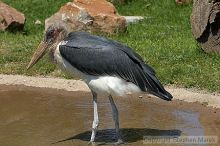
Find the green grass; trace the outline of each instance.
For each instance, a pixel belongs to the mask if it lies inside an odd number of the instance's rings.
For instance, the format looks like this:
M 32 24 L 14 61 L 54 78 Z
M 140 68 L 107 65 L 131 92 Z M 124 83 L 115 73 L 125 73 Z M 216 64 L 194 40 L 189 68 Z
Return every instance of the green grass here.
M 138 52 L 144 59 L 148 63 L 155 69 L 160 80 L 165 84 L 174 84 L 178 86 L 190 87 L 194 87 L 211 91 L 220 91 L 220 56 L 216 54 L 207 54 L 202 51 L 201 50 L 192 36 L 189 19 L 191 13 L 192 5 L 176 6 L 174 0 L 130 0 L 124 5 L 118 5 L 116 6 L 120 14 L 125 15 L 139 15 L 146 16 L 146 18 L 143 22 L 129 26 L 127 32 L 123 34 L 113 35 L 108 35 L 107 37 L 117 40 L 126 44 Z M 44 19 L 50 16 L 59 9 L 59 7 L 68 1 L 68 0 L 19 0 L 2 0 L 16 8 L 25 14 L 27 20 L 24 32 L 19 32 L 15 34 L 7 32 L 0 32 L 0 73 L 9 74 L 42 75 L 65 76 L 59 72 L 55 65 L 48 63 L 48 59 L 45 58 L 37 64 L 34 68 L 27 72 L 25 68 L 34 50 L 42 38 L 44 28 L 43 24 L 39 26 L 34 24 L 37 19 L 44 22 Z

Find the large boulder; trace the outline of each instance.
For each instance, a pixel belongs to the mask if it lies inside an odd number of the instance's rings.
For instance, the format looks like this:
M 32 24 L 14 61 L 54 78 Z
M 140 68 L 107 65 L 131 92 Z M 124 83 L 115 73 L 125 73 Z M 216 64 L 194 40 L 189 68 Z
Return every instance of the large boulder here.
M 113 5 L 105 0 L 76 0 L 73 2 L 69 2 L 60 8 L 60 10 L 52 16 L 45 21 L 45 26 L 46 30 L 51 24 L 58 22 L 62 22 L 66 23 L 69 27 L 71 32 L 72 31 L 81 30 L 90 31 L 94 31 L 112 33 L 125 31 L 126 29 L 126 21 L 124 17 L 119 15 Z
M 12 31 L 17 30 L 23 29 L 25 21 L 25 17 L 24 14 L 23 14 L 15 9 L 4 3 L 0 1 L 0 30 L 4 31 L 5 30 L 7 29 Z
M 191 17 L 191 21 L 192 31 L 195 38 L 205 52 L 216 52 L 220 53 L 220 7 L 220 1 L 218 0 L 196 0 L 194 4 L 192 13 Z

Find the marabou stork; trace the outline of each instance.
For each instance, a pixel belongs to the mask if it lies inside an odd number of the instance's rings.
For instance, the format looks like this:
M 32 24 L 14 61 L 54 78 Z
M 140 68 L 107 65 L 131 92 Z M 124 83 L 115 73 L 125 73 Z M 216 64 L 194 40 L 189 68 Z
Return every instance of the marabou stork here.
M 115 127 L 118 140 L 116 143 L 120 144 L 122 141 L 119 130 L 119 124 L 118 111 L 113 99 L 112 96 L 124 96 L 129 93 L 140 92 L 148 92 L 162 99 L 169 101 L 172 99 L 172 95 L 165 90 L 155 75 L 155 71 L 148 65 L 143 62 L 142 58 L 129 47 L 112 40 L 103 37 L 97 36 L 84 32 L 74 32 L 68 33 L 67 26 L 58 23 L 52 25 L 46 30 L 44 38 L 36 51 L 26 69 L 31 68 L 35 64 L 48 52 L 55 63 L 59 64 L 61 68 L 68 71 L 76 76 L 80 77 L 88 86 L 91 90 L 93 96 L 94 112 L 94 119 L 92 125 L 92 133 L 90 143 L 94 142 L 96 133 L 98 129 L 99 122 L 97 104 L 97 95 L 101 95 L 108 96 L 111 104 L 113 119 L 115 123 Z

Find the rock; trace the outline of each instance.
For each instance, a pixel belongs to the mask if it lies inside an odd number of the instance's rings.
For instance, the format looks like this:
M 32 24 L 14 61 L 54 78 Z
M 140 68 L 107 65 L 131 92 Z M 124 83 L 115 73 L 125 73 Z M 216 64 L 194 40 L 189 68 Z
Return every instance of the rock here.
M 78 6 L 74 3 L 72 2 L 68 2 L 68 3 L 61 7 L 60 10 L 49 18 L 45 20 L 45 30 L 51 25 L 54 23 L 63 23 L 67 24 L 67 25 L 70 30 L 68 31 L 87 30 L 91 30 L 92 25 L 93 21 L 93 19 L 88 13 L 85 9 Z
M 197 0 L 194 4 L 192 13 L 191 17 L 191 21 L 192 31 L 195 38 L 205 52 L 216 52 L 220 53 L 220 24 L 220 4 L 219 0 L 209 0 L 211 1 L 205 0 Z
M 178 5 L 191 3 L 193 0 L 176 0 L 176 4 L 178 4 Z
M 126 20 L 126 24 L 131 24 L 136 23 L 143 20 L 145 18 L 142 16 L 124 16 L 124 17 Z
M 13 31 L 23 29 L 25 21 L 25 15 L 20 12 L 19 12 L 15 9 L 0 1 L 0 30 L 4 30 L 3 31 L 7 29 L 11 31 Z
M 36 20 L 35 23 L 35 25 L 41 25 L 43 23 L 39 20 Z
M 194 37 L 197 39 L 201 37 L 204 31 L 205 31 L 208 24 L 210 12 L 210 6 L 208 2 L 209 1 L 203 0 L 204 1 L 197 0 L 199 1 L 196 1 L 193 7 L 192 13 L 191 16 L 191 24 Z
M 46 29 L 52 24 L 56 22 L 63 22 L 67 24 L 70 28 L 70 31 L 82 30 L 89 31 L 107 32 L 108 33 L 122 32 L 126 30 L 126 21 L 124 17 L 119 15 L 113 5 L 105 0 L 76 0 L 73 2 L 69 2 L 62 7 L 61 7 L 59 11 L 45 21 L 45 27 Z

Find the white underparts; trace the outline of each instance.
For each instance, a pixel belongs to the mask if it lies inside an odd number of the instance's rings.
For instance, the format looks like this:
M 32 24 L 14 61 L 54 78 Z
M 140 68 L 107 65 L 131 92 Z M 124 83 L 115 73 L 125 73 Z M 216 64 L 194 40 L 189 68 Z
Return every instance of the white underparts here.
M 109 95 L 109 94 L 115 96 L 123 96 L 127 94 L 136 93 L 134 92 L 139 92 L 141 91 L 139 87 L 134 84 L 130 82 L 128 82 L 118 77 L 108 76 L 87 76 L 85 80 L 88 85 L 91 89 L 99 94 L 106 95 L 106 94 Z

